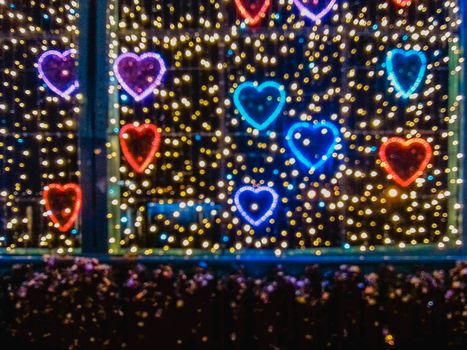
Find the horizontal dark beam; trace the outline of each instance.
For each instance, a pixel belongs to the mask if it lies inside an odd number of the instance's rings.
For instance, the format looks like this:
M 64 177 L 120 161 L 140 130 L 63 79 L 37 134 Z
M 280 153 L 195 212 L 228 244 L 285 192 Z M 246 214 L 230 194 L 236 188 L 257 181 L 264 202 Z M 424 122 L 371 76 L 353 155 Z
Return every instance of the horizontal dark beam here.
M 152 256 L 132 258 L 122 257 L 113 257 L 105 255 L 86 255 L 86 257 L 98 259 L 101 263 L 116 264 L 138 263 L 149 264 L 194 264 L 205 263 L 209 265 L 247 264 L 270 264 L 287 265 L 291 264 L 298 265 L 310 264 L 327 265 L 354 264 L 358 265 L 385 264 L 395 264 L 399 265 L 410 264 L 435 264 L 454 263 L 460 261 L 467 261 L 467 255 L 385 255 L 379 256 L 375 255 L 369 256 L 362 255 L 348 256 L 337 255 L 333 256 L 324 256 L 294 257 L 278 258 L 271 256 L 256 256 L 252 255 L 246 256 L 224 255 L 220 256 L 210 255 L 191 257 L 180 257 L 170 256 L 158 257 Z M 0 265 L 29 264 L 44 264 L 44 259 L 40 256 L 6 255 L 8 256 L 0 256 Z M 58 260 L 64 263 L 72 263 L 75 258 L 69 257 Z

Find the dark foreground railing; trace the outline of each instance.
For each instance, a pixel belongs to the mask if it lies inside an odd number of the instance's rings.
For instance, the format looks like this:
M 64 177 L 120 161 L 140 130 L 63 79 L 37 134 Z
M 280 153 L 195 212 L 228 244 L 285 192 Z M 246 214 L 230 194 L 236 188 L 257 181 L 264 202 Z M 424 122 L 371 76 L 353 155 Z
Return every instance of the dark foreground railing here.
M 353 265 L 320 268 L 316 265 L 301 268 L 293 273 L 276 266 L 258 275 L 250 265 L 247 270 L 228 267 L 211 269 L 203 264 L 167 265 L 142 265 L 129 261 L 120 261 L 112 266 L 88 259 L 66 260 L 49 259 L 44 265 L 18 265 L 12 268 L 5 267 L 0 283 L 0 349 L 153 349 L 162 350 L 185 349 L 236 350 L 383 349 L 465 349 L 467 343 L 466 308 L 467 263 L 453 263 L 440 269 L 405 266 L 392 267 L 386 265 L 361 267 Z

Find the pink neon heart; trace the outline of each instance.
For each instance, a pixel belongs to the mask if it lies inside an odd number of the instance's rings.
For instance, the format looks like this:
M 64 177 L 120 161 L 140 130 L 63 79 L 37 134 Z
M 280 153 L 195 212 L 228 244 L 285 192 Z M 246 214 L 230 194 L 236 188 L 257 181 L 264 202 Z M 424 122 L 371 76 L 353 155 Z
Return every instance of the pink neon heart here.
M 309 18 L 315 22 L 321 19 L 327 14 L 330 12 L 337 0 L 322 0 L 325 1 L 329 1 L 329 2 L 322 10 L 318 12 L 314 12 L 311 10 L 309 4 L 308 6 L 303 2 L 312 2 L 313 6 L 315 6 L 318 4 L 318 0 L 293 0 L 298 9 L 300 10 L 301 14 Z
M 162 58 L 158 53 L 148 52 L 139 56 L 133 53 L 126 53 L 119 56 L 116 61 L 114 67 L 114 71 L 118 80 L 121 85 L 136 101 L 140 101 L 149 96 L 161 82 L 166 70 L 165 64 Z

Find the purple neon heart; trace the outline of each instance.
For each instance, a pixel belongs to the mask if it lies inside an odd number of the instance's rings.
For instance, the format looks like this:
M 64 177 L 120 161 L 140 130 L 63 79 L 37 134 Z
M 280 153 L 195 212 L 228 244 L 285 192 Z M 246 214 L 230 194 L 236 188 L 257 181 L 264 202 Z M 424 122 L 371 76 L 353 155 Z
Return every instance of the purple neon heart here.
M 114 65 L 114 71 L 119 82 L 124 89 L 137 101 L 141 101 L 152 93 L 161 82 L 166 71 L 166 67 L 164 62 L 160 55 L 156 53 L 149 52 L 139 56 L 133 53 L 126 53 L 119 56 Z
M 328 3 L 321 11 L 317 12 L 313 12 L 305 3 L 306 2 L 311 2 L 311 0 L 293 0 L 295 4 L 298 8 L 300 10 L 301 14 L 307 17 L 316 22 L 317 21 L 321 19 L 327 14 L 330 12 L 337 0 L 322 0 L 324 1 L 328 1 Z
M 76 50 L 70 49 L 62 53 L 55 50 L 51 50 L 44 53 L 39 57 L 38 66 L 39 74 L 49 88 L 61 97 L 65 98 L 71 95 L 79 86 L 77 78 L 75 58 Z

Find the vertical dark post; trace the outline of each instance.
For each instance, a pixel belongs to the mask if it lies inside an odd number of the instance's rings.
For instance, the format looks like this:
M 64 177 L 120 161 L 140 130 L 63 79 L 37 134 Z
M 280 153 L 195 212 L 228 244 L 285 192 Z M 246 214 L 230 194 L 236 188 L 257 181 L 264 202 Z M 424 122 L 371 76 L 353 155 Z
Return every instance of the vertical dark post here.
M 219 98 L 223 107 L 222 116 L 221 114 L 219 125 L 222 135 L 219 145 L 220 153 L 225 149 L 227 145 L 225 141 L 228 132 L 226 124 L 226 121 L 229 117 L 229 111 L 224 107 L 224 102 L 228 96 L 228 79 L 229 71 L 228 62 L 226 58 L 226 45 L 223 39 L 219 41 L 218 50 L 218 56 L 222 63 L 223 66 L 221 70 L 218 70 L 219 84 Z M 220 225 L 215 225 L 214 229 L 221 232 L 214 232 L 213 239 L 217 239 L 220 243 L 222 236 L 228 232 L 225 220 L 222 220 Z M 220 163 L 220 180 L 226 183 L 225 189 L 227 189 L 227 184 L 228 182 L 226 178 L 227 164 L 224 154 L 221 156 Z M 218 10 L 226 21 L 228 17 L 228 13 L 226 5 L 223 1 L 220 1 Z M 227 210 L 227 203 L 224 199 L 222 202 L 222 211 Z M 221 218 L 220 214 L 215 216 Z
M 467 75 L 466 66 L 465 62 L 461 62 L 463 66 L 461 80 L 461 93 L 463 97 L 463 101 L 461 107 L 461 114 L 462 118 L 461 123 L 461 133 L 460 137 L 461 143 L 461 152 L 464 154 L 462 166 L 462 177 L 463 181 L 462 188 L 462 203 L 463 207 L 462 214 L 462 227 L 463 251 L 463 255 L 467 254 L 467 191 L 466 187 L 467 183 L 467 173 L 466 169 L 467 161 L 466 154 L 467 156 L 467 140 L 465 140 L 467 133 L 467 109 L 465 106 Z M 465 60 L 467 45 L 467 2 L 463 0 L 460 0 L 461 14 L 462 23 L 461 32 L 462 56 Z
M 81 183 L 83 194 L 83 201 L 81 221 L 82 241 L 82 248 L 83 254 L 106 254 L 108 237 L 107 216 L 107 169 L 106 148 L 108 113 L 108 82 L 106 28 L 106 15 L 107 1 L 101 0 L 80 0 L 79 74 L 80 78 L 80 89 L 82 96 L 82 107 L 79 131 Z

